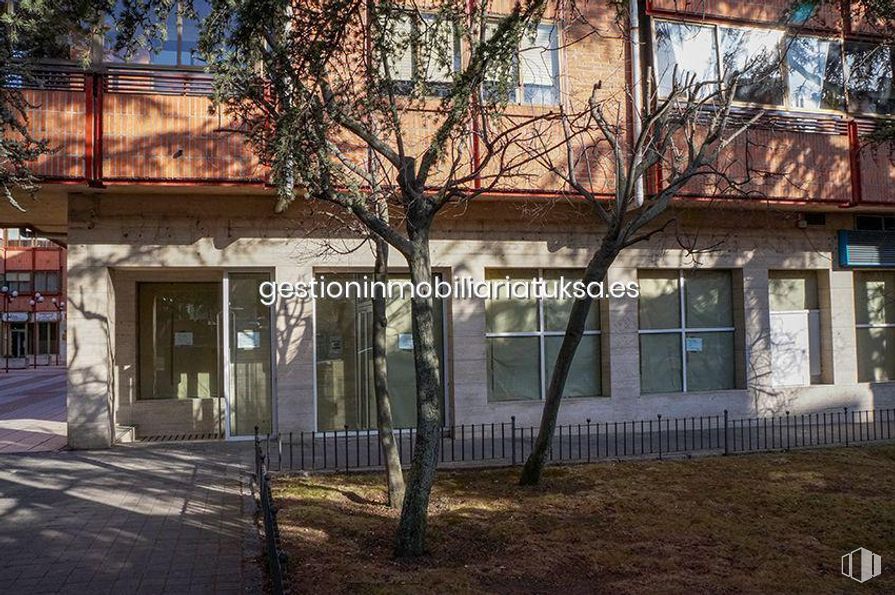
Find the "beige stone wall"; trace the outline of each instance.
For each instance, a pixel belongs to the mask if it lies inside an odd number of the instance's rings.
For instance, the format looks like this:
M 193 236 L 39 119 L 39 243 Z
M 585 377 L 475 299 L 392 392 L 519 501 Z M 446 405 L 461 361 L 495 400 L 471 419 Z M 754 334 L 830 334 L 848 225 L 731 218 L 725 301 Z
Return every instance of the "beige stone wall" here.
M 666 231 L 622 254 L 609 272 L 609 282 L 636 280 L 637 268 L 734 268 L 739 389 L 704 393 L 640 394 L 637 302 L 633 298 L 603 301 L 604 398 L 568 399 L 561 412 L 561 422 L 598 421 L 717 414 L 728 408 L 733 416 L 895 406 L 895 384 L 857 384 L 852 273 L 837 269 L 835 230 L 852 227 L 851 214 L 829 213 L 825 227 L 797 228 L 797 213 L 759 208 L 751 211 L 704 207 L 675 211 Z M 132 289 L 137 281 L 219 276 L 226 270 L 269 269 L 279 281 L 309 280 L 314 270 L 369 270 L 373 258 L 369 249 L 344 250 L 355 242 L 338 230 L 323 229 L 314 214 L 295 206 L 284 216 L 272 215 L 270 198 L 241 196 L 93 196 L 70 198 L 70 355 L 69 403 L 72 444 L 90 444 L 110 422 L 105 412 L 112 400 L 117 422 L 173 431 L 179 422 L 186 428 L 207 412 L 169 410 L 184 421 L 166 420 L 168 406 L 145 405 L 133 399 L 135 302 Z M 484 279 L 486 267 L 553 268 L 583 267 L 600 234 L 584 211 L 567 204 L 534 212 L 503 202 L 480 203 L 463 212 L 448 212 L 441 218 L 432 245 L 433 265 L 446 275 Z M 823 314 L 825 384 L 778 391 L 768 384 L 770 367 L 768 269 L 817 269 Z M 489 403 L 487 395 L 484 303 L 476 300 L 454 300 L 448 304 L 448 400 L 451 423 L 501 422 L 514 415 L 523 426 L 538 423 L 541 402 Z M 313 303 L 290 300 L 276 304 L 276 416 L 280 431 L 310 430 L 315 425 Z M 393 271 L 404 268 L 400 255 L 392 251 Z

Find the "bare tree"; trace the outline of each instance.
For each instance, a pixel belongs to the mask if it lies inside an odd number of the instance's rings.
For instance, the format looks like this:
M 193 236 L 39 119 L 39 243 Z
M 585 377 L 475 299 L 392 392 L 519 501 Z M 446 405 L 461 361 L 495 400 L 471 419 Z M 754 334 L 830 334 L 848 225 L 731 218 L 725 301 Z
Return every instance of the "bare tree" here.
M 297 199 L 327 203 L 353 215 L 363 226 L 405 257 L 415 288 L 431 282 L 430 238 L 436 215 L 450 202 L 472 200 L 496 188 L 506 178 L 537 159 L 514 148 L 557 115 L 547 110 L 535 116 L 513 119 L 502 117 L 510 86 L 514 85 L 516 56 L 521 42 L 556 0 L 520 0 L 499 16 L 499 3 L 488 1 L 438 0 L 422 3 L 387 0 L 321 0 L 317 2 L 243 0 L 215 3 L 203 27 L 202 48 L 215 77 L 216 99 L 243 130 L 264 163 L 268 164 L 280 194 L 279 209 Z M 394 550 L 399 557 L 424 553 L 428 503 L 435 473 L 442 420 L 441 381 L 432 296 L 414 292 L 411 301 L 418 432 Z M 458 65 L 455 50 L 457 41 L 469 49 L 468 61 Z M 470 144 L 477 144 L 476 159 L 471 158 Z
M 669 207 L 673 198 L 689 184 L 709 180 L 711 185 L 729 192 L 745 192 L 751 175 L 747 170 L 738 175 L 729 154 L 732 144 L 765 114 L 761 110 L 745 115 L 734 113 L 733 103 L 740 80 L 748 73 L 755 79 L 766 76 L 777 61 L 761 57 L 742 70 L 729 72 L 723 80 L 700 80 L 693 74 L 675 70 L 663 79 L 661 91 L 648 92 L 644 109 L 632 112 L 633 127 L 620 119 L 624 109 L 619 100 L 601 101 L 595 91 L 585 110 L 577 114 L 563 114 L 565 160 L 550 160 L 552 153 L 538 152 L 547 168 L 567 183 L 573 193 L 585 201 L 603 233 L 583 273 L 582 281 L 587 284 L 603 281 L 610 266 L 623 249 L 646 240 L 665 228 L 653 224 Z M 593 298 L 585 295 L 574 300 L 563 340 L 550 378 L 537 438 L 520 477 L 521 485 L 532 485 L 539 482 L 552 440 L 565 386 L 574 356 L 581 340 Z M 608 201 L 595 194 L 591 180 L 580 172 L 591 147 L 608 145 L 614 180 L 614 197 Z M 662 175 L 662 185 L 650 189 L 649 180 L 658 170 Z

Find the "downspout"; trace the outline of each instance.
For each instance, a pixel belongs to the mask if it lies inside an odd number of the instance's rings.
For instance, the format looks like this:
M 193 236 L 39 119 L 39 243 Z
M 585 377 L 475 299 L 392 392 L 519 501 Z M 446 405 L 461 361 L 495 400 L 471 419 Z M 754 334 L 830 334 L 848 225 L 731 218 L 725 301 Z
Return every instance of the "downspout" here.
M 629 0 L 629 21 L 632 89 L 631 90 L 632 112 L 632 139 L 635 144 L 642 131 L 641 117 L 643 105 L 641 76 L 642 72 L 640 49 L 641 42 L 640 33 L 640 13 L 638 0 Z M 642 207 L 644 202 L 644 183 L 642 175 L 635 180 L 635 201 L 637 209 Z M 638 151 L 634 156 L 634 163 L 639 164 L 643 159 L 642 151 Z

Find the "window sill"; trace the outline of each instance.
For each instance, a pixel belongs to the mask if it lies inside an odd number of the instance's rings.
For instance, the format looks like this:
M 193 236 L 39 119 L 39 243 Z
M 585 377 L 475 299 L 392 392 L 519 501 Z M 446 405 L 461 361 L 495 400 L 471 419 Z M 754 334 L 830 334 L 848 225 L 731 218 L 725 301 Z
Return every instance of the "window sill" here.
M 639 398 L 650 399 L 657 398 L 655 399 L 667 398 L 676 399 L 685 398 L 689 396 L 704 397 L 717 396 L 721 397 L 730 396 L 748 396 L 748 389 L 740 388 L 734 389 L 724 389 L 701 391 L 689 391 L 685 392 L 681 391 L 673 392 L 649 393 L 641 393 Z

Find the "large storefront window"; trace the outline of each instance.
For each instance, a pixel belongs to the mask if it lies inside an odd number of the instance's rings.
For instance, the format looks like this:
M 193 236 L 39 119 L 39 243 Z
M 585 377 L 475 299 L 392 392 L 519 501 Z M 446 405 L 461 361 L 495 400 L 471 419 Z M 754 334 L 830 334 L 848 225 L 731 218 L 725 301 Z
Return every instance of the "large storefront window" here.
M 220 361 L 220 348 L 221 286 L 217 283 L 138 283 L 138 298 L 139 399 L 178 399 L 220 397 L 222 392 L 219 379 Z
M 553 299 L 522 299 L 511 297 L 508 291 L 503 291 L 498 298 L 486 301 L 486 327 L 488 382 L 488 400 L 493 401 L 537 400 L 543 398 L 563 340 L 573 300 Z M 599 305 L 594 302 L 586 323 L 586 330 L 573 360 L 564 393 L 564 397 L 592 397 L 602 395 L 600 328 Z M 555 295 L 555 287 L 561 276 L 568 280 L 580 278 L 581 271 L 543 271 L 536 269 L 488 269 L 485 278 L 494 285 L 505 281 L 530 283 L 540 277 L 553 283 L 548 289 L 549 295 Z
M 315 311 L 317 391 L 317 427 L 318 431 L 376 428 L 377 411 L 373 380 L 373 313 L 371 300 L 359 298 L 353 293 L 343 299 L 321 298 L 316 300 Z M 386 310 L 388 319 L 386 345 L 389 389 L 394 427 L 400 428 L 416 426 L 416 390 L 410 295 L 409 290 L 403 299 L 396 295 L 387 300 Z M 441 300 L 435 299 L 435 337 L 442 368 L 442 386 L 444 383 L 444 364 L 443 305 Z M 358 281 L 371 275 L 353 274 L 324 274 L 327 283 Z
M 772 386 L 800 386 L 821 382 L 822 371 L 821 348 L 821 316 L 819 303 L 818 278 L 816 271 L 769 271 L 769 295 L 771 343 Z
M 895 380 L 895 272 L 889 271 L 880 272 L 855 272 L 855 294 L 858 377 L 859 382 L 878 382 Z
M 734 327 L 732 301 L 732 281 L 730 271 L 716 270 L 683 271 L 675 270 L 641 270 L 639 274 L 640 290 L 639 310 L 641 385 L 641 393 L 704 391 L 731 389 L 735 387 Z

